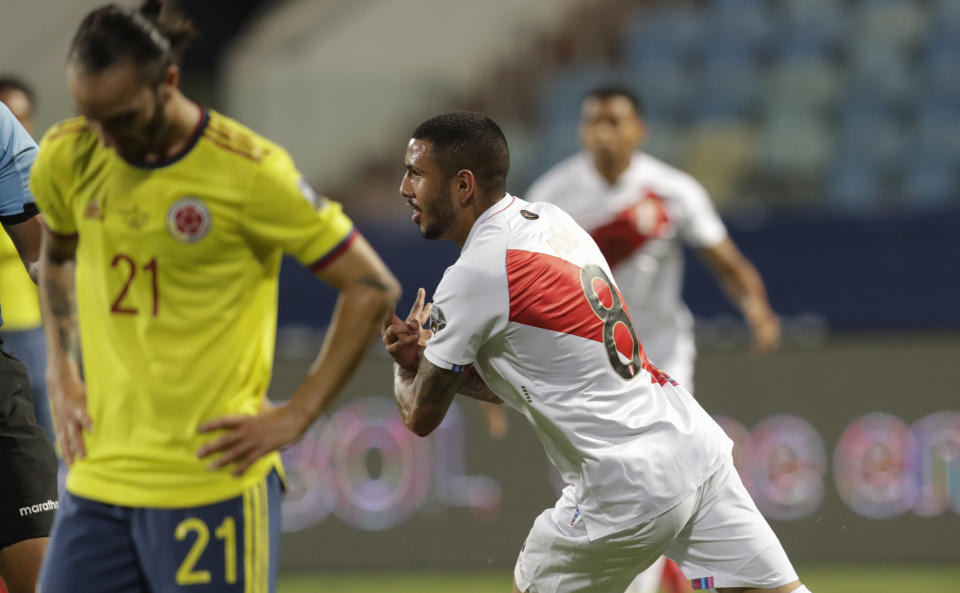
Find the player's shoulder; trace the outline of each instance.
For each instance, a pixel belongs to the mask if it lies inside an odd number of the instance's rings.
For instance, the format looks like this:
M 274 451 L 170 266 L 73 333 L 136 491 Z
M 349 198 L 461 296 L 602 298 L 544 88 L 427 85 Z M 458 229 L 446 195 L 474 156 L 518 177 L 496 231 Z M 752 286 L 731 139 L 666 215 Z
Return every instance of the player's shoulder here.
M 54 145 L 77 144 L 89 139 L 96 140 L 96 135 L 94 131 L 88 124 L 87 120 L 83 116 L 79 116 L 60 121 L 50 127 L 43 137 L 42 142 Z
M 264 137 L 243 124 L 214 110 L 210 109 L 207 122 L 203 131 L 203 139 L 238 162 L 250 165 L 269 165 L 280 160 L 288 160 L 290 155 L 278 144 Z
M 559 222 L 573 222 L 573 220 L 562 207 L 550 202 L 534 202 L 518 198 L 515 206 L 506 219 L 509 224 L 511 233 L 520 233 L 537 225 L 531 223 L 552 224 Z
M 96 132 L 89 126 L 87 120 L 83 117 L 74 117 L 57 123 L 50 127 L 41 140 L 39 154 L 37 162 L 56 168 L 73 169 L 88 161 L 95 152 L 101 149 Z
M 550 202 L 532 202 L 517 198 L 515 204 L 508 211 L 501 224 L 503 230 L 501 234 L 505 250 L 514 249 L 529 249 L 533 246 L 541 245 L 546 237 L 550 237 L 559 232 L 567 235 L 586 234 L 570 215 L 562 207 Z
M 640 177 L 644 179 L 645 183 L 673 196 L 682 199 L 707 193 L 705 189 L 701 183 L 692 175 L 647 153 L 640 152 L 635 155 L 632 164 Z

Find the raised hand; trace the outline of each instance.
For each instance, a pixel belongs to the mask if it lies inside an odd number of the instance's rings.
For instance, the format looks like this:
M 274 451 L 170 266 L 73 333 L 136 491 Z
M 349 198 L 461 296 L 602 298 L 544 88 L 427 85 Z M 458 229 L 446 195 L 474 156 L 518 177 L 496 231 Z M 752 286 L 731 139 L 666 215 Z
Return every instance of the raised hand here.
M 425 292 L 424 288 L 419 288 L 414 303 L 405 321 L 401 320 L 395 313 L 383 328 L 383 342 L 387 351 L 402 369 L 415 373 L 419 365 L 421 353 L 432 333 L 429 329 L 423 329 L 430 319 L 431 304 L 425 302 Z

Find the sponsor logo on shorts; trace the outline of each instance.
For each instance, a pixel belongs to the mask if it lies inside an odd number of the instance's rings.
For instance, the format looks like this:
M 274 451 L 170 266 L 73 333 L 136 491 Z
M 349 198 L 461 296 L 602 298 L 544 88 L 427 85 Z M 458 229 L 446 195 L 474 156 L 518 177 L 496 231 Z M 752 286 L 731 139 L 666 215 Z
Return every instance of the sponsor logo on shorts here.
M 24 517 L 45 512 L 56 510 L 59 508 L 58 501 L 48 499 L 48 501 L 19 508 L 19 513 L 21 517 Z

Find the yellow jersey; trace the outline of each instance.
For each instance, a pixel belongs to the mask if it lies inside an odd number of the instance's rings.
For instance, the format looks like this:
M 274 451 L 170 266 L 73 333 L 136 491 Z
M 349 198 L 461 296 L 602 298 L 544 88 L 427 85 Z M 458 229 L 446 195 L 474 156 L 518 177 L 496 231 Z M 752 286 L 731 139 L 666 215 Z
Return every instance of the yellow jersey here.
M 258 413 L 270 380 L 276 330 L 278 275 L 283 252 L 313 268 L 322 267 L 343 251 L 355 235 L 354 226 L 337 203 L 318 197 L 303 180 L 285 150 L 219 113 L 205 112 L 189 144 L 177 155 L 159 164 L 133 166 L 102 145 L 82 117 L 57 124 L 45 135 L 31 175 L 31 188 L 50 232 L 78 236 L 76 290 L 88 409 L 94 427 L 85 437 L 87 456 L 74 464 L 67 478 L 67 489 L 76 495 L 116 505 L 144 507 L 181 507 L 202 505 L 237 496 L 281 464 L 277 452 L 262 458 L 240 478 L 232 477 L 230 467 L 215 471 L 207 469 L 210 459 L 197 460 L 198 448 L 220 435 L 196 433 L 201 423 L 224 416 Z
M 3 325 L 0 331 L 12 331 L 33 329 L 41 326 L 41 320 L 37 289 L 30 277 L 12 241 L 8 235 L 0 229 L 0 302 L 4 303 L 3 314 Z

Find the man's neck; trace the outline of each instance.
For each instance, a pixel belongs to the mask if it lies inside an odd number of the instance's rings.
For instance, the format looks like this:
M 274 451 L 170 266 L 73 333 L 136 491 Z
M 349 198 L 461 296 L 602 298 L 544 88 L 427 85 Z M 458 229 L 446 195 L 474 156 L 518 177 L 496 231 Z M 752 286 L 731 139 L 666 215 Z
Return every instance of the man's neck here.
M 488 196 L 475 196 L 471 204 L 470 215 L 465 221 L 459 232 L 456 236 L 451 238 L 462 250 L 470 233 L 477 221 L 484 217 L 488 210 L 502 199 L 506 194 L 506 190 L 499 192 L 495 192 Z
M 623 161 L 602 166 L 594 160 L 594 166 L 600 176 L 611 186 L 616 185 L 621 177 L 630 166 L 631 158 L 629 157 Z
M 193 136 L 203 116 L 202 108 L 185 97 L 178 91 L 173 97 L 167 107 L 168 124 L 164 134 L 161 139 L 157 151 L 148 156 L 148 160 L 155 161 L 163 161 L 177 154 L 184 149 Z

